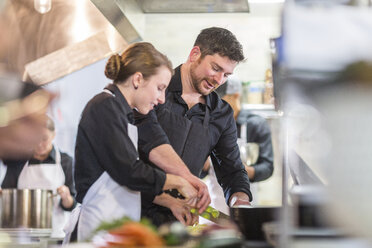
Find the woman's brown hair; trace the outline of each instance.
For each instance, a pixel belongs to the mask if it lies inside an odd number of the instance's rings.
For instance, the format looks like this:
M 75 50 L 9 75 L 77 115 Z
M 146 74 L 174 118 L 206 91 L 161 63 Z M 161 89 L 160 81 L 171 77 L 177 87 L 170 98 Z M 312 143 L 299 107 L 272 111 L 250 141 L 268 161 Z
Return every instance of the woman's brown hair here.
M 150 77 L 156 74 L 158 68 L 162 66 L 166 66 L 170 71 L 173 74 L 172 64 L 168 58 L 157 50 L 155 48 L 153 45 L 147 42 L 138 42 L 140 43 L 135 43 L 129 46 L 121 55 L 117 54 L 111 56 L 108 61 L 106 65 L 105 72 L 106 77 L 113 80 L 117 84 L 125 81 L 132 75 L 137 72 L 141 72 L 145 80 Z

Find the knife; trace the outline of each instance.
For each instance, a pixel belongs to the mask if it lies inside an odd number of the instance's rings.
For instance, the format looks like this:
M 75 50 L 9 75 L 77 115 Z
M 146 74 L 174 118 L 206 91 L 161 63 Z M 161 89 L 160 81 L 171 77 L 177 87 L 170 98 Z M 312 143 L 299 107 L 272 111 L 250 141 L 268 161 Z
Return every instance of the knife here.
M 222 212 L 216 209 L 209 205 L 205 211 L 203 213 L 199 213 L 199 216 L 203 218 L 218 224 L 225 221 L 230 221 L 230 216 L 229 216 Z M 193 208 L 192 210 L 191 208 L 191 213 L 196 214 L 198 213 L 197 209 Z
M 186 198 L 176 189 L 167 189 L 169 190 L 164 190 L 163 192 L 168 194 L 175 198 L 184 199 Z
M 194 208 L 193 208 L 189 211 L 193 214 L 197 214 L 201 217 L 218 224 L 219 223 L 227 220 L 230 221 L 230 216 L 229 216 L 222 212 L 216 209 L 209 205 L 206 210 L 202 213 L 198 213 L 198 210 Z M 184 199 L 186 198 L 176 189 L 170 189 L 168 190 L 164 190 L 164 193 L 166 193 L 170 195 L 175 198 Z

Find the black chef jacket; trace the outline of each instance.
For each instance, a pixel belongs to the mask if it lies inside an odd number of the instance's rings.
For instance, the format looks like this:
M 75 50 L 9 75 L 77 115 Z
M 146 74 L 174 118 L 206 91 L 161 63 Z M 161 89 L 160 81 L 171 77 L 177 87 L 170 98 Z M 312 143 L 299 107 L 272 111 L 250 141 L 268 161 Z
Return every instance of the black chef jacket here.
M 270 177 L 273 173 L 274 168 L 273 165 L 273 152 L 271 136 L 271 131 L 269 126 L 265 118 L 259 115 L 254 114 L 249 111 L 241 111 L 236 121 L 240 124 L 246 124 L 246 141 L 249 142 L 259 143 L 259 153 L 257 161 L 254 165 L 252 165 L 255 169 L 255 173 L 252 182 L 262 181 Z
M 28 160 L 16 161 L 7 160 L 3 162 L 7 167 L 7 171 L 1 186 L 3 188 L 17 188 L 18 183 L 18 179 L 21 172 L 27 161 Z M 76 193 L 73 177 L 72 158 L 66 153 L 60 151 L 61 157 L 61 164 L 65 177 L 65 185 L 70 189 L 70 193 L 74 200 L 74 205 L 70 208 L 65 208 L 61 203 L 60 205 L 63 210 L 70 211 L 76 206 L 76 201 L 74 197 Z M 33 158 L 29 160 L 29 166 L 40 164 L 56 164 L 56 152 L 54 146 L 46 159 L 42 161 Z
M 249 183 L 249 179 L 240 158 L 239 148 L 237 144 L 237 134 L 236 123 L 233 117 L 233 111 L 229 104 L 224 101 L 214 92 L 205 97 L 206 104 L 199 103 L 195 105 L 190 109 L 181 96 L 182 94 L 181 71 L 180 72 L 181 65 L 175 69 L 175 73 L 171 80 L 166 92 L 166 99 L 173 102 L 176 107 L 174 113 L 195 122 L 203 123 L 205 112 L 205 108 L 208 107 L 210 114 L 209 128 L 211 157 L 213 162 L 218 180 L 224 191 L 226 202 L 234 192 L 243 192 L 247 194 L 252 201 Z M 136 116 L 136 122 L 139 133 L 139 147 L 140 153 L 143 159 L 148 159 L 149 152 L 154 148 L 162 144 L 170 144 L 167 136 L 158 122 L 156 112 L 157 108 L 145 116 Z M 199 164 L 201 172 L 203 164 Z M 173 94 L 173 98 L 168 96 Z
M 75 152 L 75 177 L 77 193 L 77 201 L 81 202 L 90 187 L 101 175 L 105 171 L 119 184 L 136 191 L 148 191 L 154 194 L 160 194 L 165 181 L 165 173 L 149 166 L 142 161 L 138 159 L 138 154 L 128 134 L 127 128 L 129 123 L 133 121 L 133 112 L 126 100 L 116 85 L 110 84 L 106 88 L 116 96 L 114 98 L 110 93 L 103 92 L 97 95 L 88 102 L 82 114 L 78 129 Z

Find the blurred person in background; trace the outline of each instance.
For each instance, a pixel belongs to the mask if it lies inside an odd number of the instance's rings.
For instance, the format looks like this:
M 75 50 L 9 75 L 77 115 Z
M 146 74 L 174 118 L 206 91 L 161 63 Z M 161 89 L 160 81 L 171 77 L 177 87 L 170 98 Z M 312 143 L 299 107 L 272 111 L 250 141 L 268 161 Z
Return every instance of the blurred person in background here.
M 240 98 L 242 90 L 242 83 L 240 79 L 234 75 L 231 75 L 227 81 L 227 83 L 218 88 L 216 91 L 232 108 L 234 112 L 234 118 L 241 120 L 237 124 L 238 135 L 240 138 L 240 130 L 241 124 L 246 124 L 246 140 L 238 139 L 239 146 L 243 146 L 247 143 L 257 143 L 259 146 L 259 152 L 257 160 L 255 164 L 249 165 L 242 161 L 251 182 L 258 182 L 268 179 L 273 173 L 273 152 L 270 128 L 265 118 L 249 111 L 243 114 L 240 110 L 241 110 Z M 206 180 L 211 196 L 212 206 L 221 211 L 229 215 L 229 209 L 224 200 L 222 190 L 220 189 L 212 163 L 210 159 L 208 159 L 205 164 L 203 169 L 202 178 L 208 175 Z M 257 203 L 257 188 L 255 184 L 251 184 L 251 190 L 254 195 L 254 203 Z
M 46 112 L 49 105 L 55 95 L 31 83 L 26 83 L 19 80 L 12 76 L 6 75 L 0 75 L 0 159 L 18 159 L 30 157 L 32 154 L 33 148 L 39 143 L 42 131 L 43 131 L 43 116 Z
M 59 195 L 54 198 L 54 203 L 52 225 L 52 232 L 51 237 L 58 238 L 64 238 L 63 228 L 68 216 L 65 211 L 71 211 L 76 205 L 76 201 L 74 197 L 75 191 L 73 176 L 72 159 L 68 154 L 61 152 L 53 142 L 55 135 L 55 128 L 53 120 L 48 116 L 44 114 L 44 124 L 40 143 L 34 147 L 32 158 L 26 161 L 3 160 L 4 164 L 2 168 L 0 178 L 3 178 L 0 186 L 4 189 L 8 188 L 29 189 L 48 189 Z

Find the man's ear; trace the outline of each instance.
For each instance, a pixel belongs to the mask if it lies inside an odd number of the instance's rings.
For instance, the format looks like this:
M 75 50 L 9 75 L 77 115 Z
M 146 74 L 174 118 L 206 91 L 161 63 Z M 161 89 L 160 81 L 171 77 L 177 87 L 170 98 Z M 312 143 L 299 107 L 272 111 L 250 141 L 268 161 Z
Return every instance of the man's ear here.
M 194 46 L 190 52 L 189 56 L 189 60 L 190 62 L 194 62 L 198 60 L 201 56 L 201 54 L 200 47 L 198 46 Z

